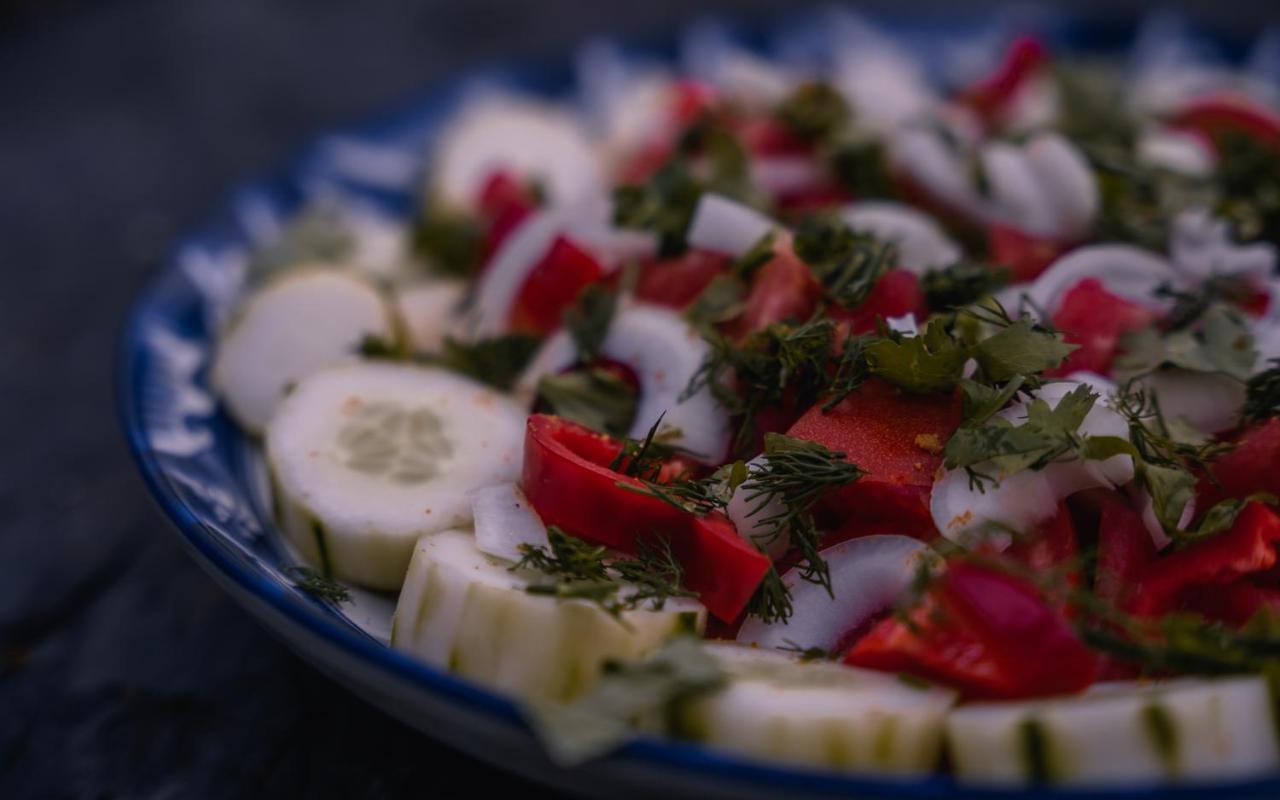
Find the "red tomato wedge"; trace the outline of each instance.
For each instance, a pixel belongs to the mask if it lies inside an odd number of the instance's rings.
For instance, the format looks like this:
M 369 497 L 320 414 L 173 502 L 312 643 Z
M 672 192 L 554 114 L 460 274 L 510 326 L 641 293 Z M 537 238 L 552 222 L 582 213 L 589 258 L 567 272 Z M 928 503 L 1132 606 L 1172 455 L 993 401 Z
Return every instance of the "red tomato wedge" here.
M 1280 115 L 1243 95 L 1222 93 L 1196 98 L 1183 105 L 1168 121 L 1171 127 L 1200 134 L 1216 146 L 1220 144 L 1223 137 L 1233 133 L 1244 135 L 1265 146 L 1280 150 Z
M 728 256 L 703 250 L 690 250 L 678 257 L 655 261 L 644 265 L 640 272 L 635 288 L 635 295 L 639 300 L 680 310 L 687 308 L 715 277 L 727 270 L 732 260 Z
M 789 237 L 780 237 L 774 247 L 774 257 L 756 271 L 744 305 L 744 312 L 731 324 L 731 334 L 741 337 L 774 323 L 790 320 L 800 321 L 809 317 L 822 295 L 822 288 L 809 267 L 793 251 Z
M 872 379 L 827 413 L 818 405 L 808 411 L 786 432 L 791 437 L 817 442 L 832 451 L 845 453 L 847 458 L 867 472 L 859 481 L 831 492 L 820 511 L 834 528 L 847 528 L 834 534 L 832 541 L 864 533 L 898 533 L 928 540 L 937 535 L 929 509 L 929 497 L 935 473 L 942 463 L 942 449 L 962 419 L 961 401 L 957 395 L 920 395 L 908 393 L 881 379 Z
M 1079 345 L 1052 374 L 1063 375 L 1082 370 L 1107 375 L 1118 352 L 1121 336 L 1128 332 L 1143 329 L 1155 322 L 1155 314 L 1143 307 L 1108 292 L 1101 280 L 1088 278 L 1081 281 L 1065 293 L 1052 319 L 1053 325 L 1062 332 L 1068 343 Z
M 1093 591 L 1102 599 L 1121 605 L 1126 604 L 1135 584 L 1156 557 L 1156 548 L 1140 514 L 1134 510 L 1118 496 L 1112 495 L 1103 501 L 1098 527 L 1097 562 Z
M 545 256 L 530 271 L 521 287 L 513 305 L 509 321 L 512 331 L 543 335 L 553 332 L 560 327 L 564 311 L 572 304 L 586 286 L 598 282 L 604 275 L 604 268 L 595 258 L 570 240 L 562 236 L 557 238 Z
M 528 186 L 521 184 L 517 177 L 505 170 L 496 170 L 490 174 L 481 190 L 477 203 L 481 215 L 487 222 L 483 250 L 483 263 L 487 263 L 489 259 L 506 239 L 538 206 L 537 198 Z
M 1091 684 L 1098 674 L 1098 659 L 1083 644 L 1062 612 L 1049 606 L 1034 585 L 1006 573 L 962 561 L 953 561 L 928 590 L 922 603 L 910 612 L 908 623 L 892 616 L 882 621 L 852 647 L 844 660 L 851 665 L 910 674 L 957 688 L 967 698 L 1020 698 L 1079 692 Z
M 1006 552 L 1006 556 L 1042 574 L 1063 567 L 1071 568 L 1067 578 L 1072 584 L 1078 580 L 1078 571 L 1074 562 L 1078 554 L 1077 536 L 1070 511 L 1064 502 L 1059 504 L 1056 514 L 1037 531 L 1036 535 L 1016 540 Z
M 993 262 L 1009 268 L 1013 282 L 1025 282 L 1033 280 L 1060 256 L 1070 249 L 1070 244 L 1029 233 L 1005 224 L 995 223 L 988 226 L 987 233 L 988 248 Z
M 741 613 L 770 566 L 769 559 L 739 537 L 733 525 L 719 513 L 701 517 L 683 511 L 651 495 L 632 490 L 644 488 L 639 480 L 608 468 L 622 448 L 618 441 L 566 420 L 537 413 L 528 419 L 521 486 L 545 524 L 558 526 L 568 534 L 630 554 L 636 554 L 639 542 L 657 536 L 667 536 L 673 553 L 683 569 L 686 587 L 696 591 L 709 612 L 721 620 L 732 621 Z
M 908 314 L 925 315 L 925 303 L 918 276 L 910 271 L 902 269 L 893 269 L 883 275 L 863 302 L 853 309 L 831 308 L 829 314 L 834 320 L 846 323 L 851 333 L 857 334 L 875 332 L 877 320 L 886 320 L 891 317 L 900 317 Z
M 1199 506 L 1206 509 L 1223 499 L 1233 498 L 1242 499 L 1256 493 L 1267 493 L 1280 496 L 1280 417 L 1273 417 L 1265 422 L 1245 430 L 1236 440 L 1236 447 L 1214 460 L 1210 466 L 1210 471 L 1215 482 L 1206 478 L 1201 481 L 1199 489 Z
M 1049 58 L 1048 50 L 1039 39 L 1029 36 L 1019 36 L 1011 42 L 1000 63 L 992 73 L 960 92 L 959 99 L 975 111 L 990 125 L 995 124 L 1025 84 L 1047 66 Z
M 1137 582 L 1128 606 L 1133 613 L 1143 615 L 1160 615 L 1184 608 L 1188 592 L 1231 584 L 1250 575 L 1270 570 L 1277 562 L 1276 546 L 1280 541 L 1280 517 L 1263 503 L 1251 502 L 1241 511 L 1231 528 L 1156 560 L 1143 573 Z

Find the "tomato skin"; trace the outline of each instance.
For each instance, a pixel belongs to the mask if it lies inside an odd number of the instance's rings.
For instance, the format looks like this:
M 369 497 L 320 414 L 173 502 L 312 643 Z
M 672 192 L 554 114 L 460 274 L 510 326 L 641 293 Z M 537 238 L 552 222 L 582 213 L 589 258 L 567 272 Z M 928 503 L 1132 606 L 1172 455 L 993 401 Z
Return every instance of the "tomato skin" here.
M 904 269 L 892 269 L 882 276 L 864 301 L 853 309 L 834 307 L 828 312 L 833 319 L 846 323 L 850 332 L 856 334 L 875 332 L 878 320 L 911 314 L 923 317 L 925 313 L 925 304 L 919 278 L 915 273 Z
M 879 378 L 872 378 L 829 412 L 824 412 L 820 404 L 808 410 L 786 433 L 791 437 L 817 442 L 860 466 L 867 473 L 856 482 L 832 491 L 821 505 L 820 513 L 849 528 L 835 534 L 835 540 L 859 533 L 899 533 L 930 540 L 937 534 L 928 505 L 935 473 L 942 463 L 942 448 L 962 420 L 961 400 L 957 394 L 920 395 L 908 393 Z
M 994 125 L 1025 83 L 1044 68 L 1048 61 L 1048 50 L 1039 39 L 1029 36 L 1019 36 L 1011 42 L 1000 63 L 993 72 L 961 92 L 959 99 L 975 111 L 989 125 Z
M 1181 130 L 1196 133 L 1208 140 L 1216 147 L 1220 147 L 1222 139 L 1229 134 L 1236 133 L 1248 136 L 1258 143 L 1276 150 L 1280 150 L 1280 115 L 1241 94 L 1217 93 L 1193 99 L 1181 107 L 1168 122 L 1171 127 Z
M 821 212 L 853 201 L 856 197 L 843 186 L 833 179 L 808 187 L 779 194 L 774 197 L 775 204 L 783 219 L 794 219 L 810 213 Z
M 594 257 L 565 237 L 561 236 L 556 239 L 547 253 L 529 272 L 516 297 L 509 320 L 512 331 L 543 335 L 553 332 L 560 327 L 563 313 L 576 299 L 585 287 L 602 279 L 604 275 L 604 268 Z
M 808 319 L 822 295 L 822 288 L 807 265 L 794 253 L 789 237 L 779 237 L 775 244 L 773 258 L 757 270 L 744 303 L 743 313 L 730 325 L 730 334 L 739 338 L 774 323 L 790 320 L 797 321 Z
M 1242 499 L 1256 493 L 1269 493 L 1280 497 L 1280 417 L 1273 418 L 1247 429 L 1236 438 L 1236 447 L 1214 460 L 1210 466 L 1210 471 L 1215 482 L 1207 477 L 1201 480 L 1198 492 L 1200 508 L 1207 508 L 1224 499 L 1234 498 Z
M 1108 376 L 1118 351 L 1121 337 L 1127 332 L 1144 329 L 1155 322 L 1156 315 L 1145 308 L 1109 292 L 1100 280 L 1087 277 L 1067 291 L 1052 319 L 1054 326 L 1063 333 L 1066 342 L 1080 346 L 1051 374 L 1065 375 L 1082 370 Z
M 1065 502 L 1061 502 L 1054 516 L 1040 527 L 1034 536 L 1018 539 L 1009 547 L 1005 554 L 1009 558 L 1028 567 L 1038 574 L 1065 567 L 1073 568 L 1066 578 L 1073 586 L 1078 580 L 1078 573 L 1073 562 L 1078 554 L 1077 536 L 1071 514 Z
M 987 227 L 988 248 L 994 263 L 1009 267 L 1012 281 L 1020 283 L 1033 280 L 1073 245 L 1023 231 L 1010 225 L 994 223 Z
M 561 527 L 568 534 L 630 554 L 637 554 L 639 543 L 656 535 L 666 535 L 676 558 L 684 570 L 685 585 L 699 593 L 699 599 L 715 617 L 728 622 L 739 616 L 771 564 L 768 558 L 740 538 L 731 522 L 718 512 L 701 518 L 676 508 L 654 496 L 631 490 L 644 488 L 640 481 L 608 468 L 622 447 L 615 439 L 559 418 L 536 413 L 528 419 L 521 486 L 545 524 Z
M 904 672 L 955 687 L 967 698 L 1021 698 L 1078 692 L 1097 680 L 1099 661 L 1076 636 L 1064 613 L 1047 605 L 1035 586 L 1006 572 L 954 559 L 928 590 L 924 602 L 910 613 L 910 625 L 890 616 L 854 645 L 844 660 L 855 666 Z
M 1126 604 L 1138 580 L 1157 556 L 1156 548 L 1140 514 L 1115 494 L 1103 501 L 1098 527 L 1097 564 L 1095 575 L 1094 591 L 1101 599 L 1118 604 Z
M 492 172 L 487 178 L 477 200 L 480 215 L 487 223 L 482 254 L 485 264 L 513 231 L 536 210 L 538 203 L 532 191 L 508 171 L 499 169 Z
M 1262 503 L 1251 502 L 1242 510 L 1231 528 L 1154 561 L 1142 574 L 1127 605 L 1130 611 L 1139 615 L 1159 615 L 1180 609 L 1188 592 L 1235 583 L 1247 576 L 1271 569 L 1277 562 L 1276 546 L 1280 541 L 1280 516 Z
M 687 309 L 712 280 L 730 267 L 731 260 L 728 256 L 704 250 L 690 250 L 678 257 L 654 261 L 642 267 L 635 288 L 635 296 L 643 301 L 679 310 Z

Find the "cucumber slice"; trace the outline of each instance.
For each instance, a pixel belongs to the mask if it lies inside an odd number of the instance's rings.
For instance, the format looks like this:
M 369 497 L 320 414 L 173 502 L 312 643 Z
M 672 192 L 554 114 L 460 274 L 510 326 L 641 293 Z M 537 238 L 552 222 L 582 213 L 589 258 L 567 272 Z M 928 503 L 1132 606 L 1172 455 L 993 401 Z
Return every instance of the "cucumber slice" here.
M 951 691 L 905 683 L 892 675 L 825 662 L 806 662 L 780 653 L 727 644 L 708 644 L 708 651 L 721 662 L 729 679 L 725 689 L 690 702 L 680 713 L 679 732 L 689 738 L 741 754 L 821 767 L 908 774 L 936 768 L 942 752 L 944 719 L 956 696 Z
M 355 358 L 361 339 L 371 335 L 394 341 L 398 326 L 395 315 L 380 293 L 368 282 L 347 272 L 316 268 L 289 274 L 252 294 L 219 341 L 211 378 L 234 420 L 249 432 L 260 435 L 289 386 L 319 370 Z
M 525 414 L 504 395 L 446 370 L 402 364 L 370 362 L 332 368 L 303 380 L 280 406 L 267 431 L 266 448 L 282 528 L 307 558 L 329 573 L 376 589 L 399 589 L 416 540 L 423 534 L 470 523 L 470 489 L 515 480 L 520 470 Z
M 972 783 L 1011 785 L 1037 782 L 1084 786 L 1251 778 L 1280 768 L 1271 694 L 1264 677 L 1252 676 L 1220 680 L 1182 679 L 1165 683 L 1100 685 L 1081 697 L 1023 702 L 973 704 L 956 710 L 947 719 L 947 738 L 951 762 L 958 779 Z
M 506 563 L 479 552 L 472 534 L 455 530 L 422 537 L 416 544 L 395 614 L 390 644 L 463 677 L 528 700 L 570 700 L 592 687 L 605 659 L 638 659 L 676 633 L 702 630 L 706 611 L 693 601 L 668 601 L 661 610 L 638 609 L 615 618 L 594 603 L 527 593 L 526 586 L 536 573 L 511 571 Z

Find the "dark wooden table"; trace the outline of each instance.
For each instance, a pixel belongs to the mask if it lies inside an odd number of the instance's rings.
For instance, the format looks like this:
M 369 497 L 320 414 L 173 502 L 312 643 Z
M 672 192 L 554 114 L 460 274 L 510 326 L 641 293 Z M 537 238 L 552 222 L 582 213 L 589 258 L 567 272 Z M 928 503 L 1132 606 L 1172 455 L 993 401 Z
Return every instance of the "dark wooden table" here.
M 662 30 L 692 13 L 682 0 L 589 3 L 575 0 L 434 2 L 325 0 L 0 0 L 0 471 L 0 798 L 379 797 L 487 797 L 503 791 L 538 797 L 539 791 L 442 747 L 393 722 L 314 672 L 268 635 L 189 562 L 148 498 L 126 455 L 115 419 L 111 388 L 115 334 L 132 295 L 177 233 L 206 215 L 233 181 L 268 168 L 321 128 L 390 107 L 442 76 L 499 56 L 554 54 L 593 32 Z M 784 1 L 718 2 L 709 5 L 742 13 L 795 6 Z

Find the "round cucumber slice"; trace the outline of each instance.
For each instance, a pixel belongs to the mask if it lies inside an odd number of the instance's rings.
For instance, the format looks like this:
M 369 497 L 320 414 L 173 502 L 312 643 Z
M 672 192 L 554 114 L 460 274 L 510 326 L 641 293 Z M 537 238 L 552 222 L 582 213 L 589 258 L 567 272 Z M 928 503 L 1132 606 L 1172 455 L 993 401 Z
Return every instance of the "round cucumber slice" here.
M 820 661 L 807 662 L 780 653 L 728 644 L 709 644 L 708 649 L 728 674 L 727 686 L 716 693 L 690 702 L 680 713 L 680 732 L 689 738 L 738 753 L 821 767 L 905 774 L 936 768 L 942 751 L 944 717 L 956 698 L 951 691 L 904 683 L 894 676 Z
M 953 711 L 947 721 L 948 750 L 955 774 L 964 782 L 1003 785 L 1046 783 L 1087 786 L 1251 778 L 1276 770 L 1280 763 L 1271 695 L 1264 677 L 1254 676 L 1221 680 L 1181 679 L 1165 683 L 1102 685 L 1079 697 L 1038 701 L 973 704 Z
M 471 380 L 443 370 L 403 364 L 370 362 L 331 368 L 301 381 L 281 405 L 267 430 L 266 449 L 282 528 L 307 558 L 329 573 L 376 589 L 399 589 L 415 543 L 420 536 L 471 522 L 470 489 L 516 480 L 520 470 L 525 414 L 506 397 Z
M 251 295 L 219 341 L 211 378 L 234 420 L 251 433 L 260 434 L 291 385 L 318 370 L 356 358 L 357 347 L 367 335 L 394 341 L 398 326 L 395 315 L 379 291 L 362 278 L 348 272 L 318 268 L 288 274 Z
M 395 613 L 391 645 L 464 677 L 527 700 L 570 700 L 591 688 L 605 660 L 640 658 L 676 633 L 702 630 L 706 612 L 694 601 L 669 601 L 661 608 L 626 611 L 617 619 L 594 603 L 527 593 L 526 586 L 538 573 L 511 570 L 508 563 L 479 552 L 472 534 L 455 530 L 421 537 L 415 548 Z

